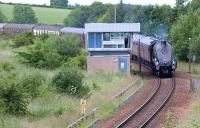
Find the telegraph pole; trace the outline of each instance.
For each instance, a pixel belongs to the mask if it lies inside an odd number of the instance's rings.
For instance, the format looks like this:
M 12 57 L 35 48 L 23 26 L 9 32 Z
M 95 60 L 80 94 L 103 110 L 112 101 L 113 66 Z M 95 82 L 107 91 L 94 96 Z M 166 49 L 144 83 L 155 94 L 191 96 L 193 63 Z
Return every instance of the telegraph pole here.
M 191 75 L 191 38 L 189 38 L 189 68 L 188 66 L 189 70 L 188 68 L 189 72 L 187 73 L 189 73 L 190 81 L 190 90 L 192 93 L 193 89 L 193 85 Z
M 114 23 L 118 22 L 117 21 L 117 2 L 114 6 Z
M 141 76 L 141 57 L 140 44 L 140 38 L 139 40 L 139 44 L 138 42 L 139 46 L 138 50 L 139 52 L 139 59 L 138 57 L 139 63 L 139 73 Z
M 191 38 L 189 38 L 189 63 L 188 61 L 189 66 L 188 69 L 190 74 L 191 72 Z

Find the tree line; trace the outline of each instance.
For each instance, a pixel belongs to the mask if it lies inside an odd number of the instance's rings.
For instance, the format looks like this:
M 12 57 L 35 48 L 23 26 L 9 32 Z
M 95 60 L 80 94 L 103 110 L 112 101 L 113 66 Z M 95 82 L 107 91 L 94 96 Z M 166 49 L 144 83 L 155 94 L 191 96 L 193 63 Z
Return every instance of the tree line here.
M 13 19 L 10 21 L 9 22 L 7 18 L 6 20 L 6 17 L 2 12 L 0 7 L 0 21 L 1 23 L 8 22 L 16 23 L 25 24 L 33 24 L 38 23 L 38 19 L 36 18 L 35 13 L 32 8 L 31 6 L 27 5 L 14 5 L 13 15 Z
M 178 59 L 187 61 L 188 57 L 187 53 L 191 47 L 192 52 L 196 54 L 200 54 L 198 49 L 200 48 L 199 43 L 199 22 L 200 6 L 198 0 L 191 0 L 193 1 L 185 0 L 176 0 L 176 6 L 172 7 L 168 5 L 164 5 L 160 6 L 156 5 L 148 5 L 144 6 L 140 5 L 136 5 L 124 4 L 122 0 L 120 0 L 119 4 L 115 5 L 109 4 L 104 4 L 100 2 L 95 2 L 88 6 L 81 6 L 72 10 L 68 16 L 64 19 L 64 25 L 68 26 L 77 27 L 84 27 L 85 23 L 93 22 L 102 23 L 111 23 L 115 22 L 115 7 L 116 9 L 116 23 L 133 23 L 137 22 L 141 23 L 141 32 L 146 35 L 155 36 L 169 40 L 173 43 L 176 55 Z M 33 11 L 30 6 L 15 5 L 14 8 L 13 15 L 14 17 L 12 22 L 17 23 L 37 23 L 37 19 Z M 63 4 L 60 0 L 60 4 L 57 0 L 51 0 L 51 6 L 57 6 L 62 5 L 67 6 L 67 1 L 63 0 Z M 0 10 L 0 22 L 6 22 L 5 16 L 4 16 Z M 189 42 L 191 44 L 189 48 Z
M 141 33 L 148 35 L 157 37 L 171 41 L 174 46 L 175 53 L 178 59 L 186 61 L 188 60 L 189 56 L 188 57 L 189 48 L 191 48 L 191 51 L 196 54 L 200 54 L 200 42 L 199 44 L 200 38 L 200 28 L 199 30 L 200 22 L 200 4 L 198 0 L 191 0 L 193 1 L 185 0 L 176 0 L 176 6 L 172 7 L 168 5 L 164 5 L 160 6 L 156 5 L 136 5 L 124 4 L 122 0 L 119 0 L 119 4 L 115 5 L 109 4 L 104 4 L 100 2 L 95 2 L 89 6 L 82 6 L 71 11 L 71 13 L 65 18 L 64 23 L 67 26 L 80 27 L 84 27 L 84 24 L 90 22 L 111 23 L 115 22 L 115 8 L 116 10 L 116 23 L 133 23 L 137 22 L 141 23 Z

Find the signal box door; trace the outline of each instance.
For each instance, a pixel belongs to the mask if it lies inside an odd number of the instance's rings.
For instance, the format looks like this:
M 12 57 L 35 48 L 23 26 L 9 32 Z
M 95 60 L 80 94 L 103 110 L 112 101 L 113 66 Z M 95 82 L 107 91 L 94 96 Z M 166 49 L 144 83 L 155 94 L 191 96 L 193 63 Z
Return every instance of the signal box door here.
M 128 67 L 127 63 L 128 65 L 127 61 L 128 61 L 126 57 L 119 57 L 119 70 L 125 73 L 127 73 L 128 68 L 126 67 Z

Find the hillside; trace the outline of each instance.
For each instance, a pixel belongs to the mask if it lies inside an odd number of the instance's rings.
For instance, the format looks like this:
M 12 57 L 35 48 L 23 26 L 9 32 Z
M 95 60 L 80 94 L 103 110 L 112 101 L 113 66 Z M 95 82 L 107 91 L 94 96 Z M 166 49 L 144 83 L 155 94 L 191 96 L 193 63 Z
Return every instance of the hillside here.
M 64 9 L 51 8 L 39 7 L 32 7 L 35 12 L 37 19 L 38 17 L 38 22 L 44 24 L 63 24 L 63 21 L 65 17 L 69 14 L 70 10 Z M 11 20 L 13 16 L 12 15 L 13 9 L 13 5 L 0 4 L 0 8 L 1 10 L 8 19 L 9 20 Z

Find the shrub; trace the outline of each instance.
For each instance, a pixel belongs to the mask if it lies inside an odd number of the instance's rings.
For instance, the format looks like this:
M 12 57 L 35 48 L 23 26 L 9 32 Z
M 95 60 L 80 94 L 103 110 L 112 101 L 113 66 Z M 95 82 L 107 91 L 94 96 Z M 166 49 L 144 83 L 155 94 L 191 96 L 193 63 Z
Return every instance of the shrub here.
M 20 89 L 21 87 L 21 91 L 25 94 L 26 97 L 31 98 L 35 98 L 39 96 L 40 94 L 39 87 L 44 83 L 45 79 L 45 77 L 44 76 L 40 74 L 40 72 L 36 70 L 37 71 L 31 70 L 26 70 L 20 74 L 17 78 L 16 84 Z
M 83 81 L 84 76 L 80 70 L 76 68 L 70 68 L 70 67 L 68 68 L 64 67 L 66 68 L 62 68 L 53 78 L 52 83 L 56 87 L 59 92 L 66 93 L 70 95 L 76 96 L 79 97 L 83 96 L 89 93 L 90 90 L 89 89 L 86 85 L 85 87 Z
M 4 103 L 3 99 L 0 99 L 0 115 L 5 113 L 6 107 Z
M 0 60 L 0 71 L 10 71 L 15 68 L 12 64 L 6 61 L 4 61 Z
M 62 66 L 76 67 L 78 67 L 85 70 L 86 68 L 87 60 L 86 55 L 82 54 L 81 55 L 74 57 L 68 59 L 67 63 L 66 63 Z
M 30 32 L 27 32 L 23 33 L 15 37 L 14 42 L 14 47 L 26 46 L 32 44 L 33 44 L 33 34 Z
M 62 58 L 57 52 L 55 49 L 44 48 L 43 43 L 42 41 L 38 40 L 37 39 L 34 46 L 28 48 L 27 51 L 23 52 L 17 52 L 20 58 L 21 58 L 20 60 L 24 63 L 30 64 L 30 65 L 38 68 L 42 68 L 53 69 L 60 66 L 62 63 Z
M 28 109 L 27 108 L 28 102 L 25 97 L 24 95 L 17 86 L 13 85 L 9 86 L 8 86 L 0 89 L 0 99 L 4 102 L 2 102 L 5 107 L 5 112 L 9 114 L 20 115 L 24 115 L 28 113 Z
M 58 53 L 62 56 L 65 56 L 67 60 L 70 57 L 74 57 L 80 54 L 81 52 L 81 40 L 79 36 L 75 35 L 68 35 L 62 38 L 56 36 L 52 36 L 48 38 L 45 42 L 45 43 L 46 48 L 56 49 Z
M 72 35 L 70 35 L 62 38 L 61 38 L 57 36 L 51 36 L 46 40 L 44 42 L 40 39 L 35 39 L 34 41 L 34 45 L 29 46 L 25 51 L 23 51 L 17 52 L 19 56 L 21 61 L 24 63 L 30 64 L 30 65 L 38 68 L 42 68 L 53 69 L 60 66 L 70 58 L 78 56 L 78 57 L 73 59 L 77 60 L 77 65 L 84 69 L 86 66 L 86 59 L 85 55 L 77 56 L 81 54 L 81 45 L 80 43 L 81 41 L 79 37 Z M 74 60 L 73 63 L 75 63 Z
M 11 39 L 11 34 L 5 31 L 0 31 L 0 37 L 5 40 L 7 40 Z
M 27 107 L 28 103 L 26 98 L 24 94 L 19 87 L 15 85 L 15 77 L 16 75 L 12 73 L 0 72 L 0 106 L 1 112 L 15 115 L 25 115 L 27 112 Z
M 37 38 L 44 42 L 46 40 L 49 38 L 49 35 L 44 33 L 45 34 L 38 35 Z

